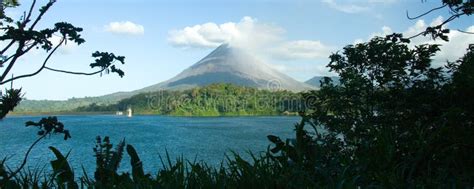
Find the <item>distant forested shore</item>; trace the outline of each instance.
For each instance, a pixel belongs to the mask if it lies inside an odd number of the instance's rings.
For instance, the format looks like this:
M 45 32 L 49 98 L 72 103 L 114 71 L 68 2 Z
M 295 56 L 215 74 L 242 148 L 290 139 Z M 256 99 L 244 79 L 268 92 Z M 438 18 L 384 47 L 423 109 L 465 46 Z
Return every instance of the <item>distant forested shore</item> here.
M 65 101 L 31 101 L 15 110 L 14 115 L 62 114 L 112 114 L 121 113 L 126 114 L 127 109 L 131 108 L 134 114 L 172 115 L 175 116 L 242 116 L 275 115 L 297 115 L 297 112 L 305 110 L 305 105 L 301 94 L 285 90 L 276 90 L 272 91 L 234 85 L 230 84 L 220 83 L 192 89 L 179 91 L 170 91 L 166 90 L 139 94 L 115 102 L 111 99 L 104 100 L 99 98 L 94 98 L 72 99 Z

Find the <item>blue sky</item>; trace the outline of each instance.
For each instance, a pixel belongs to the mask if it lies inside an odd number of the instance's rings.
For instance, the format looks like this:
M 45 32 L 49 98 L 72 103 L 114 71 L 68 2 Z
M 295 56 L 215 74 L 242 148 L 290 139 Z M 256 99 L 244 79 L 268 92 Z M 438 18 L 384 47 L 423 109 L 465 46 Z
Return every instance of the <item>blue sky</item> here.
M 449 16 L 448 10 L 441 10 L 417 20 L 408 20 L 405 15 L 407 10 L 414 15 L 440 5 L 441 1 L 433 0 L 428 2 L 401 0 L 324 0 L 318 1 L 300 0 L 272 1 L 268 0 L 198 1 L 114 0 L 91 1 L 87 0 L 61 0 L 56 3 L 40 23 L 39 28 L 48 27 L 59 21 L 66 21 L 84 29 L 82 35 L 87 40 L 85 44 L 78 46 L 68 45 L 62 48 L 49 63 L 50 67 L 79 71 L 90 71 L 89 64 L 94 60 L 89 56 L 96 50 L 112 52 L 116 54 L 126 56 L 126 64 L 118 66 L 126 72 L 124 78 L 113 75 L 94 76 L 90 77 L 70 75 L 52 72 L 46 70 L 34 77 L 16 81 L 14 87 L 23 87 L 28 99 L 67 99 L 73 97 L 98 96 L 120 91 L 128 91 L 142 88 L 171 78 L 206 55 L 221 43 L 227 42 L 248 50 L 283 72 L 300 81 L 304 81 L 316 75 L 331 75 L 325 67 L 328 62 L 327 56 L 347 45 L 368 40 L 372 36 L 395 32 L 403 32 L 408 35 L 420 30 L 428 25 L 438 23 Z M 446 50 L 436 58 L 440 63 L 460 56 L 469 43 L 474 43 L 474 36 L 464 35 L 458 32 L 451 32 L 452 42 L 443 45 Z M 46 54 L 38 51 L 31 53 L 22 59 L 13 70 L 15 75 L 32 72 L 37 68 Z M 474 31 L 474 23 L 472 18 L 462 18 L 449 24 L 450 28 Z M 22 7 L 6 11 L 9 15 L 19 16 L 31 1 L 20 1 Z M 419 44 L 432 41 L 426 38 L 419 38 L 413 44 Z

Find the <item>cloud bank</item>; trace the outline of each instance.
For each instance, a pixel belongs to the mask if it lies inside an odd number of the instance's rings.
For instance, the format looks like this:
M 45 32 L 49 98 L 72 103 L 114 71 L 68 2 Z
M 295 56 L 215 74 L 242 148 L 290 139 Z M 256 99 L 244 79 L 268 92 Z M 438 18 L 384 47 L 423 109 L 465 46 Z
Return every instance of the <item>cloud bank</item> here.
M 231 46 L 245 48 L 255 52 L 263 53 L 274 58 L 287 59 L 310 59 L 327 58 L 331 52 L 332 48 L 317 40 L 285 40 L 284 36 L 285 30 L 278 26 L 266 23 L 262 23 L 255 19 L 247 16 L 242 18 L 239 22 L 229 22 L 218 24 L 211 22 L 185 27 L 181 29 L 169 31 L 168 42 L 175 47 L 188 48 L 214 48 L 224 43 L 230 44 Z
M 107 32 L 118 34 L 127 35 L 143 35 L 144 33 L 144 27 L 141 25 L 128 21 L 125 21 L 121 22 L 112 22 L 104 26 L 104 30 Z
M 218 46 L 223 43 L 229 43 L 236 46 L 258 46 L 281 40 L 280 39 L 280 34 L 284 33 L 284 30 L 276 26 L 271 25 L 258 22 L 256 19 L 249 17 L 244 17 L 238 22 L 229 22 L 221 24 L 217 24 L 212 22 L 190 26 L 177 30 L 173 30 L 169 32 L 168 41 L 174 46 L 181 47 L 204 48 L 213 48 Z

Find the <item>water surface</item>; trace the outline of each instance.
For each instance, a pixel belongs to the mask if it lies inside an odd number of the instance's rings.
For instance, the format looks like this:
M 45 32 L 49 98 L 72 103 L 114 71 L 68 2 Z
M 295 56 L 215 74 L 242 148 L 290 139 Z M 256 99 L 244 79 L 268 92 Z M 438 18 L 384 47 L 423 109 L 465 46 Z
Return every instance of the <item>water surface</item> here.
M 218 165 L 231 150 L 244 155 L 249 151 L 257 153 L 267 150 L 269 143 L 266 136 L 271 134 L 290 139 L 293 135 L 294 124 L 299 121 L 299 117 L 272 116 L 268 117 L 180 117 L 158 116 L 136 116 L 129 118 L 124 116 L 104 115 L 82 115 L 70 116 L 58 116 L 59 119 L 71 133 L 72 139 L 64 141 L 61 135 L 51 135 L 34 148 L 28 161 L 29 167 L 40 167 L 46 165 L 49 170 L 49 161 L 53 160 L 54 156 L 47 146 L 55 146 L 65 154 L 70 150 L 69 160 L 77 174 L 81 173 L 81 165 L 83 165 L 89 173 L 93 173 L 95 166 L 95 159 L 93 151 L 96 136 L 110 136 L 112 143 L 116 144 L 124 138 L 128 144 L 132 144 L 137 150 L 147 172 L 155 173 L 161 166 L 159 155 L 165 155 L 166 149 L 173 159 L 182 156 L 192 161 L 203 161 L 213 165 Z M 23 126 L 26 121 L 39 121 L 42 116 L 12 116 L 0 121 L 0 158 L 8 157 L 7 166 L 16 167 L 21 161 L 30 144 L 37 138 L 37 128 Z M 121 164 L 121 170 L 130 170 L 128 155 L 124 155 L 124 159 Z

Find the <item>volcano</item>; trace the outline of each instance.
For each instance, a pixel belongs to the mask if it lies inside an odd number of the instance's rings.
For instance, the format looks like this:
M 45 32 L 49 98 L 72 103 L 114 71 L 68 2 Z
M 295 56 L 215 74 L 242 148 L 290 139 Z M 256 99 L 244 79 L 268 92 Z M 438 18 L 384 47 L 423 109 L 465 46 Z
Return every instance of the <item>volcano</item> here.
M 192 88 L 200 86 L 204 86 L 215 83 L 229 83 L 241 86 L 252 87 L 261 89 L 276 90 L 288 90 L 298 92 L 298 91 L 309 90 L 313 88 L 312 86 L 298 81 L 280 72 L 261 60 L 239 48 L 232 47 L 227 44 L 221 45 L 205 57 L 190 67 L 186 69 L 174 77 L 166 81 L 139 90 L 136 92 L 150 92 L 160 90 L 180 90 Z

